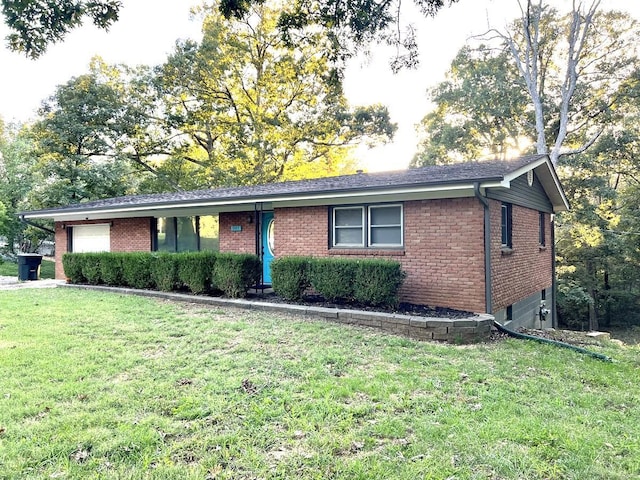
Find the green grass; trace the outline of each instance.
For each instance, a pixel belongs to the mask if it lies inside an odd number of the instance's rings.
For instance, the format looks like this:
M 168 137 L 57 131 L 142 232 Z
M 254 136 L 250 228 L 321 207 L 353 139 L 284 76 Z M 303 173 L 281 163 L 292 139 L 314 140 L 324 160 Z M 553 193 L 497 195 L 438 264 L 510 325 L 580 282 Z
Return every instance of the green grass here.
M 47 259 L 43 259 L 41 264 L 40 273 L 40 279 L 51 279 L 55 278 L 55 262 Z M 17 263 L 8 262 L 4 262 L 0 261 L 0 276 L 18 276 L 18 267 Z
M 466 347 L 419 342 L 370 330 L 257 312 L 229 310 L 72 289 L 0 291 L 0 478 L 5 479 L 148 479 L 395 479 L 621 479 L 640 478 L 640 348 L 612 344 L 595 348 L 617 359 L 608 364 L 564 349 L 514 339 Z

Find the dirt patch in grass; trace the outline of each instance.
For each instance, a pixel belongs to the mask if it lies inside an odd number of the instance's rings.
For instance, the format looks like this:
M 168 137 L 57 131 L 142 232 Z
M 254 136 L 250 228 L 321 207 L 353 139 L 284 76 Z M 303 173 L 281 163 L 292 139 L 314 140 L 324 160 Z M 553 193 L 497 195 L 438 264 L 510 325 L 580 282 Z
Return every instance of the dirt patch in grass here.
M 634 330 L 628 330 L 626 335 L 619 332 L 617 339 L 613 335 L 595 336 L 590 336 L 589 332 L 583 331 L 556 329 L 547 329 L 543 330 L 537 329 L 520 329 L 520 332 L 526 334 L 579 346 L 600 345 L 609 341 L 633 344 L 633 338 L 629 338 L 629 334 Z

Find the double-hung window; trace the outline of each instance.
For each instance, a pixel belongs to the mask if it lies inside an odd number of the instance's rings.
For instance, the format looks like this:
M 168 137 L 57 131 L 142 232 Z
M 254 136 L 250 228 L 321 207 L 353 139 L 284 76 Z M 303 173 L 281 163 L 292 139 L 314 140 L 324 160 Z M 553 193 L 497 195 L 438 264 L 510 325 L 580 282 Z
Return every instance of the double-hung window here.
M 332 245 L 343 247 L 365 247 L 365 239 L 364 216 L 365 208 L 361 206 L 357 207 L 335 207 L 333 210 L 333 238 Z
M 403 246 L 403 209 L 401 204 L 390 205 L 384 204 L 382 205 L 373 205 L 334 207 L 332 211 L 332 233 L 331 246 L 338 248 L 344 247 L 349 248 L 394 248 Z
M 369 229 L 369 246 L 374 247 L 395 247 L 403 245 L 402 236 L 402 210 L 401 205 L 384 205 L 382 206 L 372 206 L 368 207 Z

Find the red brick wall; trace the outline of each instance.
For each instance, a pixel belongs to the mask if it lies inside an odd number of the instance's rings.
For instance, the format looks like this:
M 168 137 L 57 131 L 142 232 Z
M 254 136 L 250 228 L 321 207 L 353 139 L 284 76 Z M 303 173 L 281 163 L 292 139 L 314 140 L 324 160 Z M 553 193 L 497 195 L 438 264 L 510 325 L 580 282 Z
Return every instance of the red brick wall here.
M 275 220 L 274 233 L 275 253 L 275 257 L 299 255 L 324 256 L 329 255 L 328 242 L 328 207 L 324 206 L 301 208 L 281 208 L 275 209 L 274 216 Z
M 55 222 L 54 226 L 55 234 L 55 279 L 65 279 L 64 271 L 62 264 L 62 257 L 64 253 L 67 253 L 67 234 L 62 222 Z
M 403 267 L 408 274 L 402 293 L 412 302 L 481 312 L 485 312 L 484 282 L 483 207 L 476 198 L 461 198 L 459 199 L 428 200 L 405 203 L 405 257 L 401 259 Z
M 512 247 L 511 252 L 504 252 L 501 246 L 501 202 L 490 199 L 491 228 L 492 232 L 491 254 L 492 272 L 492 302 L 494 311 L 500 310 L 523 299 L 536 292 L 551 286 L 552 282 L 551 253 L 551 238 L 550 215 L 545 213 L 545 247 L 541 247 L 539 243 L 539 211 L 512 205 Z
M 454 308 L 481 312 L 485 311 L 484 278 L 483 207 L 476 198 L 409 201 L 404 203 L 404 248 L 399 250 L 341 249 L 329 249 L 329 207 L 283 208 L 275 209 L 275 257 L 293 255 L 365 257 L 387 257 L 399 261 L 408 274 L 401 292 L 403 300 L 415 303 Z M 551 285 L 551 240 L 549 218 L 546 214 L 546 248 L 541 249 L 538 242 L 538 211 L 513 205 L 513 251 L 506 255 L 501 248 L 501 202 L 490 200 L 492 239 L 491 243 L 493 308 L 497 311 Z M 111 251 L 151 251 L 151 218 L 133 218 L 82 222 L 63 222 L 67 225 L 111 222 Z M 220 252 L 255 253 L 255 223 L 254 212 L 220 213 Z M 66 232 L 59 221 L 55 226 L 56 234 L 56 278 L 64 278 L 61 261 L 67 245 Z M 241 232 L 231 232 L 231 226 L 242 226 Z
M 135 218 L 114 219 L 87 221 L 68 221 L 55 223 L 55 275 L 57 279 L 65 279 L 62 263 L 62 255 L 67 252 L 68 239 L 67 241 L 67 232 L 63 225 L 68 226 L 78 225 L 111 223 L 110 234 L 110 250 L 123 252 L 142 251 L 151 251 L 151 218 L 147 217 Z
M 151 227 L 151 218 L 147 217 L 145 218 L 136 218 L 114 219 L 112 225 L 111 230 L 110 247 L 111 251 L 127 252 L 142 251 L 151 251 L 152 246 L 151 241 L 152 236 Z
M 255 212 L 245 212 L 219 213 L 219 248 L 220 252 L 248 253 L 252 254 L 256 254 L 256 231 Z M 242 230 L 239 232 L 230 231 L 232 226 L 241 226 Z M 251 217 L 251 223 L 248 222 Z
M 329 249 L 328 207 L 282 208 L 275 210 L 275 244 L 276 256 L 299 255 L 325 256 L 330 255 L 364 258 L 373 256 L 391 258 L 400 262 L 407 273 L 407 277 L 401 293 L 403 300 L 415 303 L 485 312 L 484 294 L 483 213 L 481 204 L 474 198 L 459 199 L 414 201 L 404 203 L 405 248 L 401 250 Z

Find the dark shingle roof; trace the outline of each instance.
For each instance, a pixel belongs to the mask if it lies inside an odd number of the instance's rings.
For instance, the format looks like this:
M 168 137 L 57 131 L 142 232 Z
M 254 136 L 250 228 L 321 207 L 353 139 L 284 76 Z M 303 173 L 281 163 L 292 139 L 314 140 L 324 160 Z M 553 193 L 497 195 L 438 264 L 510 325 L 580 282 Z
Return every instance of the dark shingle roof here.
M 124 196 L 23 213 L 32 216 L 41 213 L 72 213 L 76 211 L 96 210 L 142 206 L 175 206 L 185 203 L 204 203 L 211 201 L 266 200 L 272 197 L 283 197 L 304 194 L 376 190 L 407 187 L 454 184 L 481 181 L 502 180 L 506 176 L 529 164 L 544 158 L 546 155 L 533 155 L 507 161 L 495 161 L 469 162 L 438 166 L 432 166 L 398 171 L 354 174 L 334 177 L 283 182 L 260 185 L 155 194 Z

